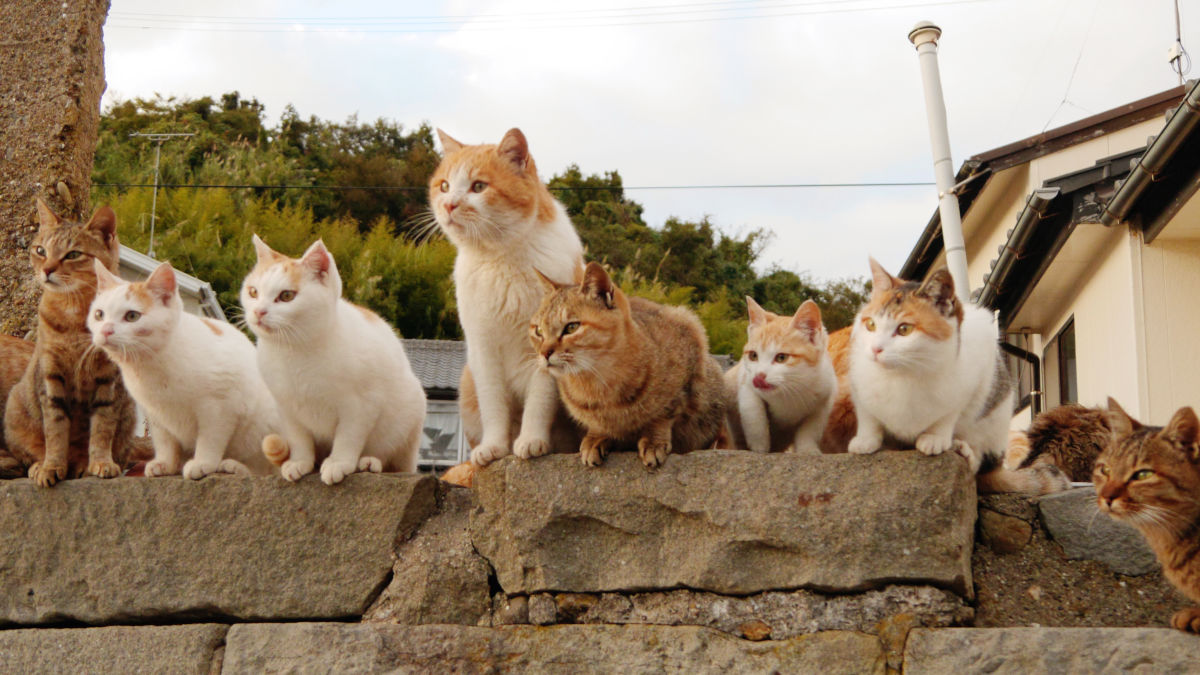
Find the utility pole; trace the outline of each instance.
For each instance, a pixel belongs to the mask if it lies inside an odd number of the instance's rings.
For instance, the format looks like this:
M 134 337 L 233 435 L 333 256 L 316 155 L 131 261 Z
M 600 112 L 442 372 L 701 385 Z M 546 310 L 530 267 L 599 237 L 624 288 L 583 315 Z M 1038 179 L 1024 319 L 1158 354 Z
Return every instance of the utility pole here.
M 154 249 L 154 241 L 156 218 L 156 211 L 157 193 L 160 181 L 160 174 L 159 170 L 161 147 L 164 142 L 177 138 L 194 136 L 194 133 L 147 133 L 135 132 L 130 134 L 130 137 L 137 137 L 146 138 L 156 143 L 155 150 L 154 183 L 152 201 L 152 208 L 151 231 L 147 255 L 151 258 L 155 258 Z

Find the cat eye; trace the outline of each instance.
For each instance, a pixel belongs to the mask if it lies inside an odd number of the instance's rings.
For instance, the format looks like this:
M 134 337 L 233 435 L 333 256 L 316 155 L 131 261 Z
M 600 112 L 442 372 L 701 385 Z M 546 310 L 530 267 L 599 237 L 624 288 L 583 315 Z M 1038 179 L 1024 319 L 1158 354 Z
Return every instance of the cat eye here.
M 914 328 L 914 325 L 910 323 L 901 323 L 896 330 L 896 334 L 902 336 L 906 336 L 911 334 Z
M 777 363 L 785 363 L 787 360 L 789 355 L 785 353 L 780 353 L 775 355 L 774 362 Z
M 444 193 L 448 192 L 450 187 L 448 181 L 442 180 L 439 185 L 440 191 Z
M 538 338 L 542 338 L 543 336 L 542 332 L 540 328 L 534 325 L 533 330 L 533 331 L 536 337 Z
M 567 335 L 571 334 L 577 331 L 580 326 L 580 322 L 575 321 L 567 323 L 564 328 L 562 334 Z
M 43 246 L 38 246 L 34 248 L 35 254 L 41 257 L 45 257 L 46 251 Z
M 1109 470 L 1107 466 L 1102 464 L 1097 464 L 1094 469 L 1101 475 L 1105 477 L 1109 476 Z
M 475 181 L 471 187 L 472 192 L 479 193 L 483 192 L 488 186 L 488 183 L 481 181 Z
M 258 297 L 258 292 L 256 288 L 252 286 L 247 287 L 247 293 L 250 298 L 254 299 Z
M 64 256 L 64 260 L 72 260 L 80 258 L 83 255 L 82 252 L 76 250 L 72 250 Z
M 876 327 L 874 320 L 870 318 L 866 318 L 864 321 L 865 328 L 869 331 L 875 331 Z
M 1143 469 L 1138 471 L 1137 471 L 1132 475 L 1130 480 L 1136 481 L 1140 480 L 1144 480 L 1149 478 L 1155 475 L 1154 471 L 1150 469 Z
M 293 300 L 296 296 L 296 292 L 291 290 L 285 290 L 280 292 L 276 299 L 277 302 L 289 302 Z
M 103 310 L 97 309 L 94 313 L 94 319 L 98 321 L 103 320 L 104 316 Z
M 751 351 L 746 352 L 746 355 L 749 360 L 753 362 L 757 361 L 758 356 L 756 351 L 751 350 Z
M 141 313 L 134 310 L 129 310 L 131 311 L 126 312 L 123 318 L 125 322 L 135 322 L 141 317 Z

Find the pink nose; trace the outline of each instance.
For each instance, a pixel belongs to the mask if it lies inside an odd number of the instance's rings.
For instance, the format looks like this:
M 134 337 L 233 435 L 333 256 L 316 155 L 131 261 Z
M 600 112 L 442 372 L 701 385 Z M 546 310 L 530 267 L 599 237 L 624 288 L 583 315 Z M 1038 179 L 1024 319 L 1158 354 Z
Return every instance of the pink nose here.
M 881 353 L 882 353 L 883 349 L 882 347 L 878 346 L 872 346 L 872 351 L 873 355 L 877 355 Z
M 772 387 L 766 380 L 765 374 L 761 373 L 757 373 L 752 381 L 754 387 L 761 389 L 768 389 Z
M 263 309 L 255 309 L 254 314 L 256 319 L 261 321 L 262 318 L 267 314 L 267 310 Z
M 453 202 L 448 202 L 444 205 L 448 214 L 452 213 L 457 207 L 457 204 Z
M 115 327 L 111 324 L 105 324 L 101 330 L 101 334 L 105 337 L 111 337 L 115 332 Z

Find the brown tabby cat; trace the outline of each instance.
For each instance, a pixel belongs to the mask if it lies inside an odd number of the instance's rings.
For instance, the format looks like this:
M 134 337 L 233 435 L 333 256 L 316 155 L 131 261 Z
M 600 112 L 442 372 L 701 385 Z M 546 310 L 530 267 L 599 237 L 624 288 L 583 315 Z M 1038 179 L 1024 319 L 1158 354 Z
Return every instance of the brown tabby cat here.
M 1110 397 L 1108 403 L 1112 433 L 1110 441 L 1096 461 L 1093 475 L 1099 508 L 1114 518 L 1132 524 L 1143 534 L 1162 566 L 1166 578 L 1194 602 L 1200 602 L 1200 421 L 1190 406 L 1179 409 L 1165 427 L 1144 426 L 1131 417 Z M 1176 629 L 1200 634 L 1200 607 L 1187 607 L 1175 613 L 1171 622 Z
M 598 467 L 611 447 L 635 444 L 641 460 L 650 469 L 661 465 L 671 451 L 682 452 L 711 447 L 723 426 L 725 399 L 721 368 L 709 354 L 706 334 L 697 317 L 687 309 L 665 306 L 623 294 L 600 264 L 588 263 L 579 285 L 558 285 L 543 276 L 548 292 L 532 322 L 529 334 L 542 366 L 554 376 L 565 408 L 587 431 L 580 448 L 582 462 Z
M 99 259 L 110 271 L 117 272 L 119 249 L 114 211 L 106 206 L 98 209 L 87 224 L 60 220 L 41 200 L 37 201 L 40 228 L 30 247 L 30 260 L 44 291 L 39 306 L 36 348 L 23 377 L 10 393 L 5 410 L 4 429 L 7 448 L 39 486 L 48 487 L 65 478 L 87 474 L 107 478 L 120 475 L 135 427 L 134 408 L 122 382 L 119 370 L 100 349 L 93 349 L 85 320 L 97 288 L 93 259 Z
M 9 393 L 22 377 L 27 368 L 35 348 L 33 342 L 6 335 L 0 337 L 0 401 L 6 401 Z M 9 454 L 0 437 L 0 478 L 17 478 L 25 475 L 25 470 L 21 463 Z
M 1067 403 L 1038 414 L 1028 430 L 1011 432 L 1004 462 L 1005 466 L 1013 469 L 1030 467 L 1040 464 L 1051 464 L 1058 467 L 1073 481 L 1090 482 L 1094 461 L 1108 442 L 1111 435 L 1108 410 Z

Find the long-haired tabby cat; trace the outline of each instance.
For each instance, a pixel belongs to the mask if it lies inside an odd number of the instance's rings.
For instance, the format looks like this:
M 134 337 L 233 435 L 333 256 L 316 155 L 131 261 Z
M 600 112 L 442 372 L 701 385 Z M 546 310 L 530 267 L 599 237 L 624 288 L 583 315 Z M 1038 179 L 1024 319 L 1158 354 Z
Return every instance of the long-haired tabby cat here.
M 1028 430 L 1011 432 L 1004 464 L 1006 468 L 1017 469 L 1030 467 L 1040 464 L 1051 464 L 1057 466 L 1073 481 L 1086 482 L 1091 480 L 1095 459 L 1108 443 L 1111 435 L 1109 411 L 1075 404 L 1065 404 L 1037 414 Z
M 1099 508 L 1114 518 L 1131 524 L 1141 532 L 1156 555 L 1168 580 L 1194 602 L 1200 603 L 1200 422 L 1191 407 L 1180 408 L 1165 427 L 1144 426 L 1130 416 L 1110 397 L 1108 403 L 1112 433 L 1109 442 L 1096 461 L 1093 476 Z M 1175 628 L 1200 634 L 1200 607 L 1187 607 L 1175 613 L 1171 622 Z
M 426 406 L 425 393 L 411 367 L 402 344 L 392 327 L 374 312 L 342 299 L 342 283 L 334 258 L 321 241 L 314 242 L 298 260 L 277 253 L 254 234 L 257 263 L 244 280 L 240 297 L 248 325 L 258 338 L 257 367 L 277 403 L 283 425 L 283 436 L 272 434 L 263 439 L 263 451 L 272 462 L 280 464 L 282 477 L 293 482 L 314 470 L 317 459 L 322 458 L 320 477 L 327 485 L 341 482 L 346 475 L 360 471 L 414 471 Z
M 788 449 L 805 454 L 819 454 L 822 435 L 834 400 L 837 384 L 832 361 L 826 347 L 828 338 L 822 322 L 819 308 L 811 299 L 802 303 L 793 316 L 781 316 L 765 310 L 752 298 L 747 297 L 749 321 L 747 342 L 741 360 L 724 375 L 729 401 L 727 413 L 732 446 L 759 452 L 776 452 Z
M 39 199 L 36 206 L 41 226 L 30 247 L 30 260 L 42 287 L 35 350 L 21 381 L 11 390 L 5 410 L 4 431 L 8 449 L 28 470 L 28 474 L 39 486 L 48 487 L 65 478 L 87 474 L 107 478 L 120 475 L 128 453 L 135 425 L 135 410 L 117 368 L 102 350 L 92 348 L 85 320 L 96 291 L 94 260 L 116 273 L 119 255 L 115 213 L 107 206 L 100 207 L 86 224 L 60 219 Z
M 198 479 L 215 472 L 269 474 L 274 469 L 261 450 L 263 438 L 280 429 L 275 403 L 258 371 L 254 347 L 246 335 L 229 325 L 184 312 L 174 270 L 168 262 L 161 263 L 144 282 L 124 283 L 97 261 L 95 269 L 99 288 L 88 318 L 93 343 L 107 352 L 120 369 L 128 391 L 145 412 L 156 456 L 145 466 L 145 475 L 150 477 L 181 473 L 187 479 Z
M 637 297 L 629 298 L 615 285 L 601 265 L 589 262 L 578 285 L 560 285 L 543 276 L 547 292 L 529 328 L 529 338 L 540 357 L 543 369 L 555 378 L 566 409 L 587 431 L 579 449 L 583 463 L 598 467 L 611 447 L 635 444 L 640 457 L 648 468 L 660 467 L 670 452 L 682 452 L 711 447 L 723 426 L 725 395 L 720 367 L 710 355 L 705 331 L 695 314 L 685 308 L 665 306 Z
M 497 145 L 466 145 L 437 130 L 446 155 L 430 180 L 429 203 L 437 224 L 457 249 L 454 276 L 458 311 L 467 344 L 467 363 L 459 390 L 464 431 L 472 444 L 471 461 L 482 466 L 511 452 L 524 459 L 545 454 L 555 446 L 573 447 L 578 441 L 578 432 L 560 410 L 553 377 L 536 367 L 536 355 L 525 336 L 529 320 L 544 294 L 534 269 L 561 283 L 569 282 L 582 263 L 582 246 L 564 208 L 540 181 L 524 135 L 516 128 L 509 130 Z

